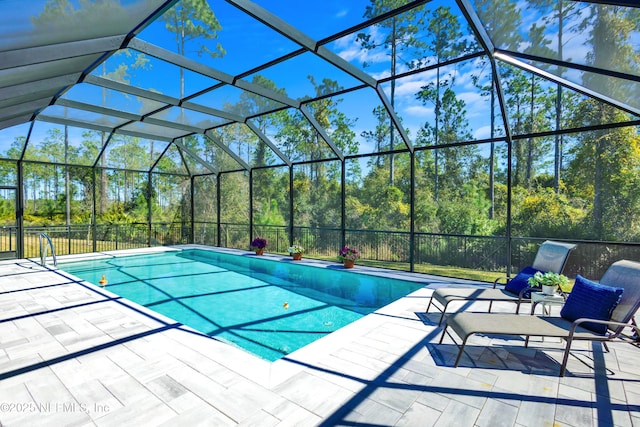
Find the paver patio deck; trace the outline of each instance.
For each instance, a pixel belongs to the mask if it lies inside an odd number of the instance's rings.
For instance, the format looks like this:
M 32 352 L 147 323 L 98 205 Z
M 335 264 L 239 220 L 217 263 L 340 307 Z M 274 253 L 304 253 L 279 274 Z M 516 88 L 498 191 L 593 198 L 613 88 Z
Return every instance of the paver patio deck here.
M 522 340 L 475 335 L 467 349 L 473 358 L 464 357 L 459 368 L 452 368 L 457 348 L 448 338 L 439 346 L 438 314 L 424 315 L 431 290 L 452 281 L 432 276 L 412 275 L 426 284 L 424 288 L 272 364 L 222 342 L 201 335 L 180 324 L 57 270 L 44 268 L 30 260 L 0 261 L 0 424 L 4 426 L 59 425 L 180 425 L 307 426 L 311 425 L 422 426 L 640 426 L 640 351 L 628 343 L 614 343 L 606 354 L 599 343 L 576 343 L 565 378 L 558 378 L 562 349 L 558 339 L 532 340 L 531 348 L 524 348 Z M 481 310 L 485 307 L 474 304 L 464 309 Z M 511 310 L 513 303 L 497 309 Z

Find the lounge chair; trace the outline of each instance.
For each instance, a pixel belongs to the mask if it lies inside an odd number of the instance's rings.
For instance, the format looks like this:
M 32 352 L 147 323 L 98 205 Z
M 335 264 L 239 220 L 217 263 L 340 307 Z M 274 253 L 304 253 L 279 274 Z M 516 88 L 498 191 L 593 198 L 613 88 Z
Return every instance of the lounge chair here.
M 569 254 L 577 245 L 573 244 L 551 241 L 545 241 L 539 248 L 532 265 L 524 269 L 512 279 L 504 278 L 499 278 L 494 281 L 493 288 L 470 287 L 458 288 L 439 288 L 433 292 L 426 310 L 427 314 L 432 305 L 442 313 L 439 322 L 441 326 L 447 307 L 451 302 L 468 300 L 479 301 L 489 301 L 489 313 L 491 311 L 493 301 L 512 302 L 516 304 L 516 313 L 519 313 L 521 302 L 529 302 L 530 289 L 526 283 L 527 278 L 533 275 L 536 271 L 562 273 Z M 506 279 L 505 288 L 498 288 L 499 282 Z M 515 286 L 516 282 L 524 282 L 524 286 Z M 509 286 L 509 280 L 513 280 L 514 287 Z M 433 302 L 438 302 L 441 308 Z
M 567 341 L 559 376 L 564 376 L 569 354 L 573 340 L 602 341 L 607 351 L 606 342 L 620 337 L 625 327 L 636 328 L 634 316 L 640 305 L 640 262 L 623 260 L 610 265 L 598 285 L 586 280 L 593 289 L 603 289 L 610 296 L 614 291 L 622 294 L 612 298 L 620 300 L 605 320 L 594 320 L 595 317 L 587 318 L 585 313 L 593 310 L 604 298 L 600 292 L 596 298 L 590 297 L 588 293 L 579 292 L 583 299 L 577 293 L 578 279 L 561 312 L 561 317 L 550 317 L 494 313 L 478 313 L 460 312 L 448 316 L 440 340 L 442 342 L 447 329 L 452 329 L 462 340 L 454 367 L 458 366 L 468 338 L 474 334 L 516 335 L 526 337 L 525 346 L 528 346 L 529 336 L 558 337 Z M 594 332 L 599 328 L 603 328 L 601 332 Z M 575 296 L 575 304 L 570 300 Z M 573 306 L 568 311 L 570 302 Z

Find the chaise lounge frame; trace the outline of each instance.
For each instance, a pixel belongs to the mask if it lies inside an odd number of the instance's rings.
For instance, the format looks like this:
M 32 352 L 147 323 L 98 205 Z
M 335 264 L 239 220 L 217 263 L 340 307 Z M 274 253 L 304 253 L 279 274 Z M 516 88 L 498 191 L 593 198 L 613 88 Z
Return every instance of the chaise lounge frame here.
M 441 344 L 446 333 L 453 339 L 447 329 L 452 329 L 462 340 L 454 367 L 458 367 L 468 339 L 475 334 L 515 335 L 526 337 L 525 346 L 527 348 L 530 336 L 551 337 L 558 337 L 566 341 L 563 359 L 560 371 L 560 377 L 564 376 L 572 343 L 577 340 L 599 341 L 603 342 L 607 351 L 606 342 L 620 337 L 625 328 L 636 328 L 634 316 L 640 307 L 640 262 L 621 260 L 611 265 L 601 279 L 600 284 L 624 288 L 620 302 L 613 311 L 610 319 L 604 321 L 585 318 L 581 318 L 572 322 L 560 317 L 550 317 L 495 313 L 470 313 L 466 312 L 454 313 L 447 318 L 439 343 Z M 606 324 L 608 331 L 604 336 L 581 327 L 584 322 Z
M 503 288 L 498 288 L 498 285 L 506 285 L 498 282 L 505 280 L 508 282 L 511 279 L 500 277 L 493 282 L 493 288 L 468 287 L 454 288 L 440 288 L 435 290 L 432 295 L 426 310 L 427 314 L 432 304 L 441 314 L 438 324 L 441 325 L 446 313 L 447 308 L 449 304 L 455 301 L 489 301 L 489 307 L 488 312 L 491 312 L 493 302 L 512 302 L 516 304 L 516 314 L 519 313 L 520 307 L 523 302 L 529 302 L 531 299 L 523 297 L 530 288 L 523 289 L 519 294 L 513 293 Z M 569 254 L 577 246 L 574 244 L 552 241 L 547 240 L 541 244 L 534 260 L 532 267 L 545 272 L 552 272 L 560 274 L 564 270 Z M 437 302 L 440 306 L 434 303 Z

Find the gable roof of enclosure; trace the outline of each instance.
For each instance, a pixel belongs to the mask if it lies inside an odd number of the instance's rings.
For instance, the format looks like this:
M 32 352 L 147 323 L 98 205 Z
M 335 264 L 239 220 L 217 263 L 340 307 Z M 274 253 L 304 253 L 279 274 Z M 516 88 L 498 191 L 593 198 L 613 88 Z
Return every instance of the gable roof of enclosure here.
M 439 69 L 481 60 L 489 64 L 488 84 L 500 82 L 500 63 L 513 65 L 585 96 L 592 97 L 640 117 L 640 82 L 638 62 L 595 62 L 585 47 L 588 32 L 571 17 L 582 15 L 581 25 L 598 25 L 599 15 L 586 19 L 595 3 L 612 12 L 638 7 L 637 1 L 565 1 L 532 14 L 533 0 L 459 0 L 388 2 L 395 6 L 374 6 L 367 0 L 348 2 L 328 1 L 306 6 L 303 13 L 287 1 L 255 0 L 208 1 L 213 13 L 201 15 L 191 41 L 180 40 L 170 29 L 180 25 L 176 12 L 202 2 L 181 0 L 30 1 L 10 0 L 0 3 L 0 154 L 3 158 L 31 159 L 30 146 L 39 142 L 56 125 L 75 137 L 76 155 L 66 161 L 73 164 L 161 171 L 164 157 L 174 159 L 170 172 L 191 175 L 274 165 L 289 165 L 309 159 L 296 152 L 292 144 L 271 125 L 283 111 L 296 118 L 297 128 L 317 143 L 316 159 L 343 159 L 345 154 L 333 124 L 319 119 L 324 103 L 339 98 L 346 118 L 357 107 L 372 111 L 396 129 L 396 149 L 413 151 L 416 137 L 406 130 L 400 108 L 408 110 L 419 106 L 394 106 L 394 91 L 403 82 L 419 86 L 421 77 Z M 461 22 L 455 35 L 466 42 L 463 49 L 433 49 L 431 19 L 438 8 L 444 8 Z M 127 136 L 137 138 L 149 155 L 131 167 L 110 155 Z M 101 135 L 99 147 L 82 146 L 82 133 L 93 130 Z M 406 26 L 391 43 L 385 38 L 391 25 Z M 640 27 L 630 31 L 630 43 L 640 52 Z M 625 91 L 611 89 L 606 80 L 624 81 Z M 363 148 L 364 144 L 349 154 L 374 154 L 375 147 Z M 354 118 L 349 123 L 364 136 L 367 131 Z M 261 150 L 269 155 L 254 155 Z

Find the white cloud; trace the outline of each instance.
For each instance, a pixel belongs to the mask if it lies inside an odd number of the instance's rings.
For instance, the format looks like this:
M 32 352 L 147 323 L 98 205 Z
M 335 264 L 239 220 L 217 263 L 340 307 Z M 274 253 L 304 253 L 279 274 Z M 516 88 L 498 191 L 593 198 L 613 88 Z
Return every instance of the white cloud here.
M 370 76 L 377 80 L 381 80 L 390 76 L 391 75 L 390 70 L 384 70 L 380 72 L 369 72 Z
M 483 104 L 487 101 L 482 97 L 479 92 L 475 91 L 474 92 L 470 91 L 462 92 L 456 94 L 457 98 L 462 100 L 465 102 L 468 111 L 474 109 L 476 104 L 482 103 Z
M 350 62 L 373 64 L 389 62 L 389 56 L 384 48 L 378 48 L 371 50 L 363 49 L 361 44 L 356 41 L 357 33 L 353 33 L 333 42 L 333 48 L 334 52 L 344 59 Z M 384 36 L 378 32 L 378 27 L 374 26 L 368 29 L 368 34 L 371 38 L 371 41 L 377 44 L 381 42 Z
M 421 105 L 413 105 L 403 109 L 403 112 L 410 116 L 420 117 L 429 116 L 433 115 L 435 108 Z
M 491 127 L 489 126 L 484 126 L 479 128 L 475 131 L 473 135 L 474 139 L 485 139 L 490 138 L 491 134 Z
M 419 80 L 414 81 L 403 81 L 396 85 L 395 93 L 397 97 L 403 97 L 410 96 L 412 99 L 416 93 L 420 92 L 422 87 L 427 84 L 427 81 Z

